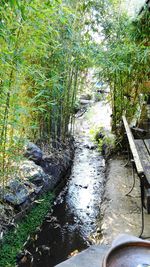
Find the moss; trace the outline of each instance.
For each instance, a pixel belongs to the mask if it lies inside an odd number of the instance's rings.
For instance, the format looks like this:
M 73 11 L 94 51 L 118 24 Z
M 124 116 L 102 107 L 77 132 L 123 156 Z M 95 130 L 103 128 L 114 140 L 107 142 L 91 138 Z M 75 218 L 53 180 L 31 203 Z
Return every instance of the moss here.
M 37 206 L 36 205 L 20 223 L 19 221 L 18 227 L 14 230 L 9 231 L 4 237 L 4 241 L 1 245 L 0 250 L 0 266 L 3 267 L 12 267 L 16 265 L 16 255 L 19 253 L 28 237 L 30 235 L 35 231 L 37 227 L 41 225 L 43 221 L 45 216 L 51 207 L 54 196 L 54 194 L 52 193 L 47 193 L 40 199 L 39 200 Z

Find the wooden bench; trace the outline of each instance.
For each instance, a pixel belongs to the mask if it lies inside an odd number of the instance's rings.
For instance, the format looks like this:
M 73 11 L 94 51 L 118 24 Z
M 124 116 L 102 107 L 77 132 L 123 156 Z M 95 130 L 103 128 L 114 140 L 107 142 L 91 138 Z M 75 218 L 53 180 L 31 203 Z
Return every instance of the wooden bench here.
M 137 173 L 140 179 L 141 191 L 141 198 L 143 207 L 145 207 L 146 208 L 148 213 L 150 214 L 150 139 L 134 139 L 132 132 L 129 126 L 125 116 L 122 117 L 122 118 L 124 126 L 128 139 L 130 149 L 133 156 L 133 159 L 136 167 Z

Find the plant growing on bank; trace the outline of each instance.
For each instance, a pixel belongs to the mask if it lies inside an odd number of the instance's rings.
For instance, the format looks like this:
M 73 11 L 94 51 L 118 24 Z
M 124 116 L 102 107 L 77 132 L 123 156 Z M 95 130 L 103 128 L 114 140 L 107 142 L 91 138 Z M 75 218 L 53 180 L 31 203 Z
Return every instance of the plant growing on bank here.
M 54 196 L 52 193 L 47 193 L 40 199 L 38 200 L 39 204 L 32 209 L 23 220 L 23 221 L 19 222 L 15 230 L 11 230 L 6 234 L 4 238 L 3 243 L 0 244 L 0 266 L 3 267 L 12 267 L 16 266 L 16 257 L 19 252 L 23 249 L 23 246 L 29 235 L 31 235 L 35 232 L 36 228 L 40 226 L 42 223 L 46 214 L 50 210 Z
M 92 128 L 90 131 L 91 138 L 97 145 L 99 151 L 102 152 L 106 153 L 107 156 L 111 154 L 111 152 L 115 149 L 116 143 L 116 141 L 115 136 L 108 131 L 106 131 L 103 127 L 100 127 L 96 128 Z

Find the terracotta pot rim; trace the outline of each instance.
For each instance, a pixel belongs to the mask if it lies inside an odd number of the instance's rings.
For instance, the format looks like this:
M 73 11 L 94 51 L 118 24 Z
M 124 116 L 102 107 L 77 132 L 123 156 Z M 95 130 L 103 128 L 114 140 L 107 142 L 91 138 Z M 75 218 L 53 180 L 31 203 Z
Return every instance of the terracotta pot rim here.
M 112 253 L 119 249 L 126 247 L 131 247 L 136 246 L 136 247 L 140 246 L 145 247 L 149 247 L 150 249 L 150 242 L 148 241 L 125 241 L 127 242 L 122 242 L 122 243 L 110 248 L 103 260 L 102 267 L 107 267 L 107 262 Z

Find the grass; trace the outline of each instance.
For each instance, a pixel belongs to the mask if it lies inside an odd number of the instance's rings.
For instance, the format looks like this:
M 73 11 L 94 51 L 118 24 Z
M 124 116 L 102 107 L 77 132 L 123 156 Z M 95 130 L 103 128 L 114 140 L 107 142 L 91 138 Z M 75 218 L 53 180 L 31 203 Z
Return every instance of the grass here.
M 15 229 L 8 232 L 4 237 L 3 243 L 1 244 L 0 249 L 0 267 L 12 267 L 16 266 L 16 257 L 23 247 L 23 246 L 29 235 L 31 235 L 35 231 L 37 227 L 41 225 L 43 221 L 45 216 L 50 209 L 52 202 L 54 198 L 54 194 L 52 193 L 46 193 L 46 194 L 42 196 L 43 197 L 39 199 L 38 203 L 28 214 L 22 221 L 18 223 L 18 227 Z

